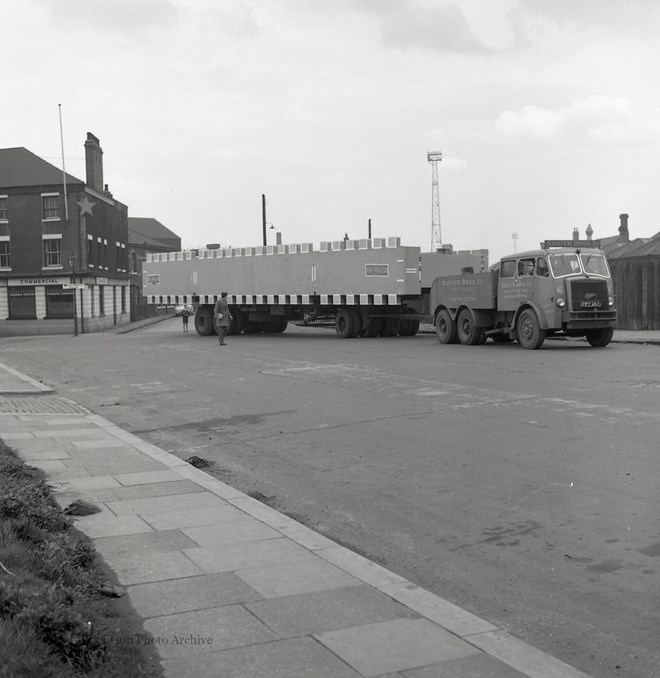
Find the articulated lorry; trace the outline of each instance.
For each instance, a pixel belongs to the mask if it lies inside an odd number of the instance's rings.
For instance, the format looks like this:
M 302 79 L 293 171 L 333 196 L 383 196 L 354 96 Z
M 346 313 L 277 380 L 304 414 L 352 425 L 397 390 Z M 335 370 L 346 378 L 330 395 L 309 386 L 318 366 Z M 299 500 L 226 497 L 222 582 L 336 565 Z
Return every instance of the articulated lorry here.
M 190 304 L 195 310 L 195 329 L 201 335 L 214 334 L 213 307 L 222 291 L 226 291 L 232 319 L 228 334 L 274 333 L 284 331 L 289 321 L 333 320 L 339 338 L 416 335 L 421 319 L 431 320 L 429 303 L 431 287 L 436 276 L 455 274 L 467 269 L 479 272 L 488 270 L 487 251 L 421 253 L 418 247 L 402 246 L 399 237 L 322 242 L 317 250 L 310 243 L 238 248 L 210 247 L 180 252 L 149 254 L 143 266 L 143 290 L 148 303 L 163 305 Z
M 546 240 L 539 249 L 505 257 L 489 271 L 481 273 L 440 276 L 431 285 L 430 300 L 437 336 L 441 344 L 460 343 L 466 345 L 482 344 L 490 337 L 496 342 L 517 341 L 526 349 L 539 349 L 548 335 L 584 336 L 591 346 L 604 347 L 611 341 L 616 321 L 616 314 L 613 284 L 607 261 L 597 241 L 556 241 Z

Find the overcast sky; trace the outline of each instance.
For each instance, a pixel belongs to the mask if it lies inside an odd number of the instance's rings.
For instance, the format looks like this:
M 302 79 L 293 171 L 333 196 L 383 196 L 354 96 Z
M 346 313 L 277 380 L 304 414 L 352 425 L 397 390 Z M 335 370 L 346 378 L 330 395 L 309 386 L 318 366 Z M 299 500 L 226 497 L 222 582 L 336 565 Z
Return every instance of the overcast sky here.
M 130 217 L 154 217 L 182 237 L 184 248 L 215 242 L 234 247 L 262 244 L 261 194 L 267 197 L 267 219 L 288 243 L 366 237 L 370 217 L 374 236 L 401 236 L 403 243 L 431 249 L 432 187 L 427 151 L 442 151 L 439 178 L 442 241 L 460 249 L 489 248 L 492 262 L 513 250 L 512 232 L 518 233 L 517 251 L 538 246 L 540 239 L 568 237 L 592 224 L 595 238 L 617 234 L 620 213 L 629 212 L 631 237 L 649 237 L 660 231 L 660 2 L 656 0 L 193 0 L 4 0 L 0 28 L 3 95 L 0 99 L 0 147 L 23 146 L 61 168 L 59 103 L 62 109 L 66 171 L 84 180 L 84 142 L 88 131 L 99 137 L 104 153 L 104 179 L 116 199 L 128 205 Z

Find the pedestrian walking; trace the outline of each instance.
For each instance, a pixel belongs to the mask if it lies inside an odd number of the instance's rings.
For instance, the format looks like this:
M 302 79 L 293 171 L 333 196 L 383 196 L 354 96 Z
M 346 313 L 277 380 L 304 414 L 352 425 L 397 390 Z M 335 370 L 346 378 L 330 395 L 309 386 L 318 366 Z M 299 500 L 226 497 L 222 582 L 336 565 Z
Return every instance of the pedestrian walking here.
M 181 315 L 182 315 L 183 330 L 184 334 L 188 332 L 188 325 L 190 313 L 190 309 L 187 305 L 183 307 Z
M 227 295 L 227 292 L 221 292 L 220 298 L 216 302 L 214 309 L 214 319 L 220 347 L 226 345 L 224 339 L 229 327 L 229 323 L 232 319 L 226 299 Z

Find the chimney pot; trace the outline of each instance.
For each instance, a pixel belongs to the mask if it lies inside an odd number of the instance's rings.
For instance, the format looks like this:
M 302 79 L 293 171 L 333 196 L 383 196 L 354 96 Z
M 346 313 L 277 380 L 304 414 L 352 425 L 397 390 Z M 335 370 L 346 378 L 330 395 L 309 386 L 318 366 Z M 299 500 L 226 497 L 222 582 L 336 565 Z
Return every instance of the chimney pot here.
M 616 242 L 622 243 L 626 243 L 630 242 L 629 232 L 628 227 L 628 220 L 629 216 L 627 213 L 619 214 L 620 218 L 619 236 Z

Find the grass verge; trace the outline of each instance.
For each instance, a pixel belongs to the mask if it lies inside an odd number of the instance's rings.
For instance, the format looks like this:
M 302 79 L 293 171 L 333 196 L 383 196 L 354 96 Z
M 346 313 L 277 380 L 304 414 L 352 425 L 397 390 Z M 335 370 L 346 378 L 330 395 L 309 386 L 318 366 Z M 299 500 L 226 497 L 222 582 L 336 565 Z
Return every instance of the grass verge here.
M 15 451 L 0 441 L 0 678 L 79 678 L 84 675 L 93 678 L 162 678 L 163 672 L 153 646 L 138 641 L 149 636 L 142 629 L 142 620 L 134 611 L 127 598 L 107 598 L 98 593 L 101 584 L 108 581 L 116 583 L 114 575 L 98 556 L 90 539 L 75 529 L 72 520 L 57 504 L 41 470 L 25 465 Z

